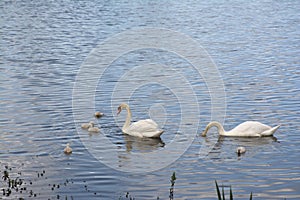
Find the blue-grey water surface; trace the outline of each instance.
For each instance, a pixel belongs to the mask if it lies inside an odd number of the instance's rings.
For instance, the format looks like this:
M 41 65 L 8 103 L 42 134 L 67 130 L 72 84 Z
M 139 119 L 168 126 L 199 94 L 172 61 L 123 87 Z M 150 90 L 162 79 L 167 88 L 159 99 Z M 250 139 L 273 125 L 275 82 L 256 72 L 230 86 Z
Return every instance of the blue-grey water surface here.
M 174 199 L 216 199 L 215 180 L 226 186 L 232 185 L 234 197 L 238 199 L 247 199 L 252 191 L 254 199 L 300 199 L 300 120 L 300 70 L 299 66 L 300 44 L 300 1 L 237 1 L 213 1 L 203 2 L 191 0 L 182 2 L 168 1 L 76 1 L 64 0 L 38 1 L 20 1 L 2 0 L 0 4 L 1 29 L 0 62 L 0 163 L 1 177 L 6 165 L 12 168 L 12 173 L 22 172 L 21 178 L 28 182 L 28 191 L 32 189 L 38 199 L 70 198 L 77 199 L 125 199 L 127 192 L 136 199 L 169 199 L 170 177 L 176 171 Z M 119 78 L 134 66 L 150 63 L 159 63 L 175 67 L 189 80 L 200 103 L 198 134 L 189 148 L 177 161 L 157 171 L 139 174 L 130 173 L 114 170 L 95 159 L 80 140 L 73 117 L 72 94 L 77 74 L 82 64 L 94 48 L 106 39 L 127 30 L 146 27 L 162 28 L 176 31 L 187 35 L 196 40 L 208 52 L 218 68 L 223 81 L 226 94 L 226 114 L 224 124 L 225 129 L 229 129 L 244 121 L 255 120 L 271 125 L 282 124 L 275 137 L 255 138 L 220 138 L 214 148 L 205 158 L 199 157 L 199 149 L 208 141 L 199 135 L 211 118 L 211 109 L 210 95 L 203 78 L 188 70 L 189 63 L 169 52 L 147 49 L 136 52 L 130 52 L 112 63 L 100 80 L 95 92 L 95 109 L 105 113 L 104 118 L 94 119 L 101 127 L 102 131 L 110 133 L 109 138 L 125 155 L 120 162 L 127 166 L 134 165 L 130 161 L 131 152 L 145 152 L 159 150 L 172 141 L 180 122 L 180 102 L 176 102 L 176 96 L 168 88 L 155 84 L 143 85 L 132 92 L 131 97 L 115 98 L 113 104 L 129 100 L 135 120 L 151 117 L 159 122 L 165 131 L 160 141 L 145 141 L 123 135 L 117 123 L 123 123 L 124 113 L 115 118 L 116 107 L 111 107 L 111 92 Z M 14 192 L 10 197 L 0 196 L 5 199 L 13 199 L 32 196 L 29 192 Z M 247 153 L 238 158 L 234 150 L 238 146 L 246 146 Z M 70 142 L 74 152 L 68 156 L 63 154 L 64 145 Z M 97 134 L 86 135 L 87 139 L 97 144 Z M 166 119 L 160 119 L 156 112 L 167 115 Z M 216 135 L 216 128 L 209 132 L 210 138 Z M 53 184 L 60 184 L 59 188 L 53 189 Z M 132 77 L 132 81 L 139 81 L 139 77 Z M 6 184 L 1 180 L 1 189 Z M 40 176 L 45 169 L 44 176 Z

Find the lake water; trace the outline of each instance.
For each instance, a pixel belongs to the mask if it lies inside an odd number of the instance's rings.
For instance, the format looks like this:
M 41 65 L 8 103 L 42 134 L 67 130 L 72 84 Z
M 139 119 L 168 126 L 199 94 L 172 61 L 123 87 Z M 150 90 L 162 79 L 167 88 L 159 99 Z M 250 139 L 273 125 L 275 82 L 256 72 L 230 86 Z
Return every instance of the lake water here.
M 124 1 L 120 2 L 100 1 L 18 1 L 2 0 L 0 4 L 1 27 L 0 64 L 0 172 L 9 171 L 11 178 L 23 178 L 26 190 L 13 191 L 8 197 L 1 194 L 0 199 L 14 199 L 18 197 L 44 199 L 126 199 L 127 192 L 136 199 L 169 199 L 170 179 L 172 173 L 176 172 L 174 199 L 216 199 L 215 180 L 225 187 L 227 195 L 231 184 L 236 199 L 247 199 L 252 191 L 254 199 L 300 199 L 300 108 L 300 30 L 299 1 L 212 1 L 208 2 L 188 1 L 179 3 L 174 1 Z M 281 125 L 274 137 L 256 138 L 217 138 L 217 129 L 211 129 L 206 138 L 199 136 L 210 120 L 219 120 L 227 130 L 246 120 L 256 120 L 272 126 Z M 160 140 L 144 140 L 123 135 L 121 129 L 127 112 L 115 115 L 120 102 L 130 103 L 134 121 L 151 117 L 165 130 Z M 93 119 L 102 132 L 92 135 L 80 128 L 80 124 Z M 235 152 L 236 146 L 244 146 L 248 151 L 239 158 Z M 73 149 L 72 155 L 64 155 L 63 150 L 67 142 Z M 106 114 L 98 120 L 93 117 L 94 110 Z M 201 47 L 206 50 L 198 57 L 194 56 Z M 2 178 L 0 189 L 9 187 Z M 114 58 L 109 52 L 119 52 L 123 53 Z M 114 41 L 114 45 L 101 48 L 110 41 Z M 190 61 L 203 62 L 199 67 Z M 189 37 L 194 43 L 184 42 Z M 104 62 L 105 58 L 111 59 L 109 63 Z M 163 35 L 166 30 L 171 35 Z

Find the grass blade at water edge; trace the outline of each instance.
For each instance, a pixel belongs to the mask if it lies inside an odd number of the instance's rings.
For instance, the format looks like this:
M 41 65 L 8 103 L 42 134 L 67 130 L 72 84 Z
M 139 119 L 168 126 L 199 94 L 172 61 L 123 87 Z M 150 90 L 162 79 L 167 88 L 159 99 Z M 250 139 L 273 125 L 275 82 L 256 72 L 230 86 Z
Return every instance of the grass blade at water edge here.
M 220 200 L 222 200 L 221 195 L 219 188 L 219 187 L 216 180 L 215 181 L 216 187 L 218 198 Z

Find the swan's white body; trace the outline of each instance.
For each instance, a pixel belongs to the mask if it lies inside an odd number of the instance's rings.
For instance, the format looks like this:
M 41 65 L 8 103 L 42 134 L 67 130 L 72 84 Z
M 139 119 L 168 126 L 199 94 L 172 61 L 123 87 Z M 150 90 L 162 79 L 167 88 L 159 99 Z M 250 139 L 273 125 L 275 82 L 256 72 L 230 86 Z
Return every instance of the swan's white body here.
M 65 154 L 71 154 L 72 153 L 72 149 L 69 144 L 70 143 L 67 143 L 65 148 L 64 151 Z
M 214 126 L 218 128 L 218 131 L 221 136 L 230 136 L 249 137 L 257 137 L 272 136 L 275 132 L 280 126 L 280 125 L 273 127 L 266 125 L 256 121 L 246 121 L 229 131 L 225 131 L 222 125 L 218 122 L 210 122 L 206 127 L 206 128 L 202 134 L 202 136 L 206 136 L 207 133 L 210 128 Z
M 131 123 L 131 117 L 132 115 L 130 109 L 128 105 L 124 103 L 122 103 L 118 108 L 118 114 L 120 113 L 122 109 L 126 109 L 127 111 L 127 115 L 126 120 L 122 128 L 122 131 L 126 134 L 134 136 L 139 137 L 159 138 L 164 131 L 160 129 L 159 128 L 157 124 L 151 119 L 142 120 L 136 121 L 138 122 Z

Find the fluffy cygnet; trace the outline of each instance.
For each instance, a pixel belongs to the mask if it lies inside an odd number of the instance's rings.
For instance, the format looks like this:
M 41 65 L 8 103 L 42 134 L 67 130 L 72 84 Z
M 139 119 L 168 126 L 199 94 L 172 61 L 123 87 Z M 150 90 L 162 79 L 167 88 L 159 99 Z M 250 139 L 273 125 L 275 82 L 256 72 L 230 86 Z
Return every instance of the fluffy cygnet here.
M 91 125 L 88 129 L 89 132 L 96 132 L 94 133 L 100 132 L 100 129 L 98 127 L 94 127 L 94 123 L 91 123 Z
M 245 147 L 237 147 L 236 152 L 238 155 L 239 156 L 242 154 L 246 152 L 246 151 Z
M 103 116 L 104 114 L 100 112 L 95 112 L 94 116 L 97 118 L 99 118 Z
M 71 154 L 72 152 L 72 148 L 71 148 L 69 143 L 67 143 L 65 148 L 64 151 L 65 154 Z
M 83 123 L 81 126 L 82 129 L 87 129 L 94 126 L 94 122 L 92 121 L 88 122 L 90 123 Z

